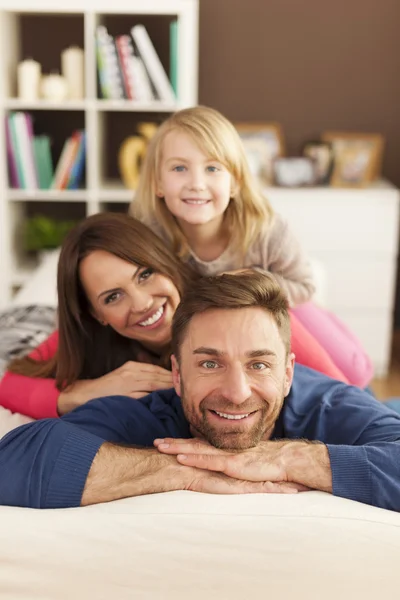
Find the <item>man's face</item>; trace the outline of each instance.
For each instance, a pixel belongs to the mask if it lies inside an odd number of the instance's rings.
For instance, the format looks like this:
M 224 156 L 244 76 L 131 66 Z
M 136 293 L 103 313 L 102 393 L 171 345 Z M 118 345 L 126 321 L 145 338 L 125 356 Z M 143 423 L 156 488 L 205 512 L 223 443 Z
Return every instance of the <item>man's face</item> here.
M 287 357 L 279 331 L 273 317 L 260 307 L 239 309 L 214 309 L 195 316 L 190 322 L 181 346 L 181 357 L 179 366 L 174 356 L 172 362 L 174 383 L 177 393 L 181 396 L 183 408 L 194 435 L 203 437 L 218 448 L 242 449 L 253 447 L 260 441 L 269 439 L 282 406 L 285 397 L 289 392 L 293 376 L 294 354 Z

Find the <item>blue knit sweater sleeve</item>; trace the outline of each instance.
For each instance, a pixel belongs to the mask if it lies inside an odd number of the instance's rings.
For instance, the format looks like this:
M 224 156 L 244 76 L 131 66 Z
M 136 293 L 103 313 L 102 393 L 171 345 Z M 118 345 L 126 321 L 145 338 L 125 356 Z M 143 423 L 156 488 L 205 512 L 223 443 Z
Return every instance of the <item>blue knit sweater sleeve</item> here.
M 140 400 L 133 400 L 129 397 L 120 396 L 106 397 L 93 400 L 59 419 L 45 419 L 16 428 L 0 440 L 0 505 L 42 508 L 76 507 L 80 505 L 83 489 L 94 458 L 103 442 L 151 447 L 156 437 L 191 437 L 178 397 L 171 389 L 160 392 L 156 392 Z
M 348 386 L 321 376 L 315 376 L 313 371 L 296 366 L 297 375 L 284 411 L 283 429 L 280 433 L 281 437 L 298 438 L 321 441 L 327 445 L 332 471 L 333 494 L 342 497 L 388 509 L 400 511 L 400 415 L 395 412 L 359 388 Z

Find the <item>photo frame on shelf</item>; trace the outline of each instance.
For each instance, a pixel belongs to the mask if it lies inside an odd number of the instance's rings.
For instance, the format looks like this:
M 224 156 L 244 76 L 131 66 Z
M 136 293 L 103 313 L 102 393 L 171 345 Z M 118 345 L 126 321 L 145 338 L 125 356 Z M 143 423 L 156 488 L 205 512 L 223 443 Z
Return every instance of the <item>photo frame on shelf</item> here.
M 316 179 L 316 168 L 315 161 L 307 157 L 303 156 L 301 157 L 286 157 L 276 158 L 273 162 L 273 172 L 275 185 L 282 187 L 303 187 L 315 185 Z
M 315 185 L 325 185 L 329 184 L 334 164 L 334 152 L 332 143 L 328 141 L 316 140 L 309 140 L 304 145 L 302 151 L 302 155 L 313 160 L 315 167 Z
M 234 124 L 242 140 L 251 172 L 255 176 L 265 184 L 271 185 L 274 179 L 273 170 L 273 161 L 277 158 L 284 156 L 285 152 L 284 139 L 281 124 L 273 122 L 244 123 L 243 122 Z
M 382 135 L 378 134 L 328 131 L 322 134 L 322 140 L 330 142 L 333 146 L 334 160 L 334 165 L 330 182 L 332 186 L 339 187 L 363 187 L 380 177 L 384 145 L 384 139 Z

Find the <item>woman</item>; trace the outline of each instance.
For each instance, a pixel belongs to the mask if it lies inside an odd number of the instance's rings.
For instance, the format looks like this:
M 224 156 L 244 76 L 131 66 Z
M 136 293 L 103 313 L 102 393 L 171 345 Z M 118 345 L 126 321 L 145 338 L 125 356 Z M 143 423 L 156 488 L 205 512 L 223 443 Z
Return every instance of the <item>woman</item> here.
M 0 404 L 11 410 L 37 418 L 56 417 L 95 397 L 110 394 L 123 394 L 138 398 L 156 389 L 171 387 L 172 381 L 169 369 L 169 349 L 171 322 L 182 293 L 194 276 L 193 270 L 182 264 L 166 247 L 164 243 L 144 225 L 127 215 L 101 213 L 85 219 L 70 232 L 63 243 L 58 266 L 58 303 L 59 330 L 28 357 L 12 361 L 0 385 Z

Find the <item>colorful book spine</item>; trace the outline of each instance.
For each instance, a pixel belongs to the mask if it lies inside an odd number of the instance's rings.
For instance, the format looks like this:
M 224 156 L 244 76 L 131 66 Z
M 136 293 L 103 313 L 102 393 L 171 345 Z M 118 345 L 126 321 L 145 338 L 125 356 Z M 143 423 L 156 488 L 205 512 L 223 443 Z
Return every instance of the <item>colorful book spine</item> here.
M 125 91 L 124 84 L 114 40 L 108 33 L 107 29 L 103 26 L 99 26 L 96 31 L 97 50 L 100 55 L 98 62 L 101 66 L 102 71 L 99 75 L 100 82 L 102 81 L 109 99 L 123 99 L 127 97 Z
M 130 62 L 133 55 L 133 50 L 130 37 L 127 35 L 120 35 L 115 38 L 115 44 L 118 55 L 118 58 L 122 75 L 123 76 L 125 92 L 128 99 L 133 100 L 135 99 L 135 93 L 134 78 L 130 66 Z
M 70 170 L 69 178 L 67 184 L 67 189 L 77 189 L 81 182 L 85 164 L 86 154 L 86 131 L 78 131 L 79 139 L 79 143 L 74 162 Z
M 42 164 L 43 176 L 45 183 L 45 189 L 50 189 L 54 175 L 54 170 L 51 149 L 50 138 L 46 135 L 41 136 L 37 136 L 40 141 L 41 151 L 41 158 Z
M 35 165 L 33 147 L 33 133 L 32 120 L 31 116 L 21 112 L 16 112 L 11 117 L 11 121 L 13 122 L 15 133 L 17 140 L 18 149 L 20 156 L 20 160 L 22 167 L 24 183 L 24 188 L 28 190 L 34 190 L 38 189 L 38 183 Z
M 18 173 L 18 167 L 16 158 L 17 154 L 17 148 L 13 146 L 11 128 L 10 117 L 6 117 L 5 121 L 6 143 L 7 159 L 8 163 L 9 175 L 9 182 L 12 188 L 22 188 L 22 181 Z

